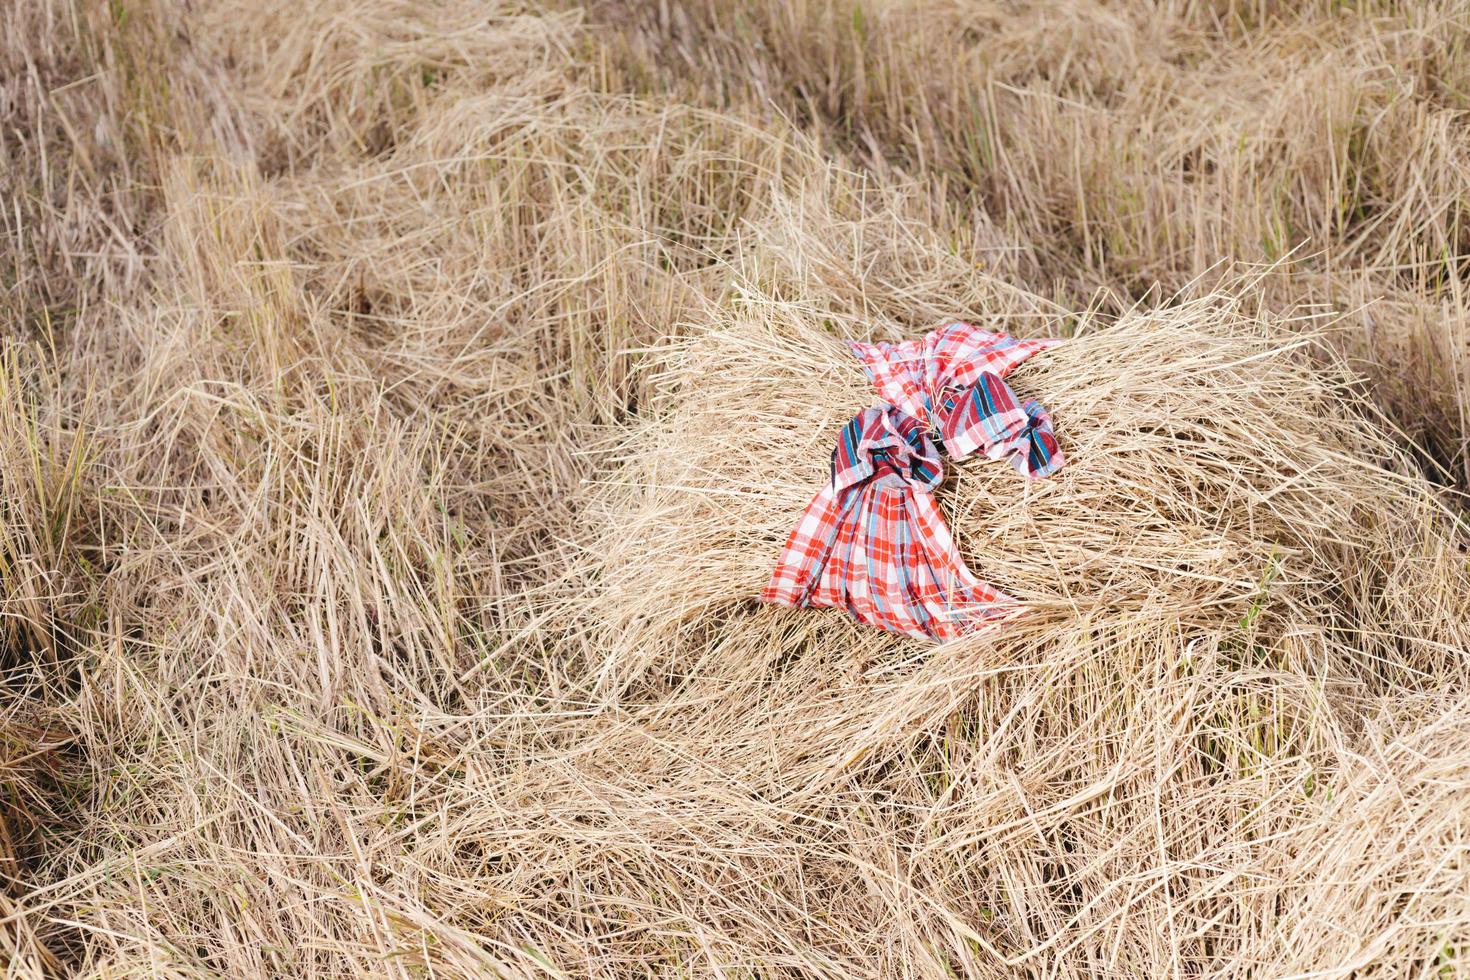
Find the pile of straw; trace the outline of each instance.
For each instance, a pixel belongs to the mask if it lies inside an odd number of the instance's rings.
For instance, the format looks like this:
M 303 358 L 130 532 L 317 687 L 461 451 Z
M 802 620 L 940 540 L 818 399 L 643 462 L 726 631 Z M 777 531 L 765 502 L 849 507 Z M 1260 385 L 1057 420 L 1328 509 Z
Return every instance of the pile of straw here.
M 657 405 L 609 446 L 588 507 L 586 578 L 569 580 L 562 614 L 579 622 L 569 641 L 625 734 L 619 752 L 646 741 L 671 786 L 696 797 L 716 783 L 751 807 L 777 804 L 815 839 L 790 874 L 813 875 L 834 860 L 861 866 L 868 891 L 838 899 L 850 922 L 894 922 L 870 937 L 914 970 L 936 948 L 962 973 L 1056 958 L 1126 975 L 1210 962 L 1264 962 L 1281 971 L 1376 957 L 1442 938 L 1444 923 L 1463 915 L 1464 868 L 1444 864 L 1413 885 L 1402 907 L 1349 923 L 1351 901 L 1369 905 L 1417 860 L 1361 832 L 1375 820 L 1393 823 L 1419 855 L 1459 837 L 1450 818 L 1427 803 L 1390 819 L 1384 808 L 1394 787 L 1442 772 L 1447 798 L 1464 799 L 1464 763 L 1396 747 L 1391 777 L 1360 762 L 1361 745 L 1382 744 L 1381 712 L 1394 703 L 1449 709 L 1430 725 L 1457 741 L 1465 729 L 1437 692 L 1465 679 L 1470 607 L 1456 532 L 1433 487 L 1407 463 L 1312 334 L 1246 316 L 1216 296 L 1135 314 L 1105 331 L 1088 330 L 1012 374 L 1012 387 L 1051 409 L 1069 465 L 1050 480 L 1029 484 L 1003 463 L 959 463 L 939 493 L 970 568 L 1028 604 L 1028 617 L 990 633 L 933 647 L 855 624 L 837 609 L 781 610 L 755 604 L 783 540 L 826 472 L 832 441 L 845 418 L 874 399 L 861 369 L 837 338 L 860 325 L 815 327 L 801 310 L 748 293 L 687 340 L 658 352 Z M 1347 900 L 1314 876 L 1324 868 L 1360 895 Z M 773 899 L 771 918 L 798 921 Z
M 1012 386 L 1052 408 L 1069 465 L 1053 479 L 1032 483 L 983 460 L 953 465 L 940 497 L 972 571 L 1023 600 L 1032 610 L 1015 645 L 1029 647 L 1061 627 L 1110 622 L 1167 622 L 1193 636 L 1241 626 L 1243 645 L 1329 650 L 1374 676 L 1397 680 L 1436 668 L 1461 634 L 1465 605 L 1447 517 L 1434 491 L 1391 444 L 1340 368 L 1316 366 L 1314 336 L 1249 318 L 1215 296 L 1131 316 L 1105 331 L 1089 331 L 1020 367 Z M 836 432 L 853 413 L 876 400 L 861 368 L 840 340 L 788 305 L 749 298 L 686 341 L 659 352 L 658 405 L 620 435 L 594 497 L 590 552 L 599 599 L 587 618 L 605 629 L 592 645 L 609 651 L 610 676 L 668 649 L 682 635 L 732 627 L 783 630 L 836 612 L 755 611 L 747 600 L 759 593 L 796 518 L 826 477 Z

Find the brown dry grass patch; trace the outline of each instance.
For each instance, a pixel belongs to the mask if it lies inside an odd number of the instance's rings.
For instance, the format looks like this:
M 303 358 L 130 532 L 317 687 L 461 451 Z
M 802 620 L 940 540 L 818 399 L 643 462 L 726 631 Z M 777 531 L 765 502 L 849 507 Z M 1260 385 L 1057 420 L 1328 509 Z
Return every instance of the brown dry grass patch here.
M 0 960 L 11 976 L 1462 976 L 1470 972 L 1470 706 L 1464 653 L 1470 616 L 1461 497 L 1467 481 L 1470 48 L 1463 2 L 837 3 L 283 3 L 37 0 L 0 10 Z M 1052 408 L 1073 465 L 1032 489 L 985 465 L 959 466 L 944 492 L 952 524 L 978 571 L 1029 602 L 1033 615 L 1004 634 L 932 649 L 862 629 L 833 613 L 757 609 L 750 597 L 821 472 L 837 424 L 869 398 L 838 338 L 910 335 L 953 317 L 1074 340 L 1015 376 Z

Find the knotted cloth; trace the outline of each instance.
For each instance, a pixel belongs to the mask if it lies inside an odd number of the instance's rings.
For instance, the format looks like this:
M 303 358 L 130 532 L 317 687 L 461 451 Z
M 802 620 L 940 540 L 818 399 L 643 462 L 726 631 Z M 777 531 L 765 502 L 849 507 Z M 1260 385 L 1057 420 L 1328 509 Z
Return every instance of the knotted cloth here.
M 1057 339 L 1022 340 L 957 322 L 936 330 L 922 338 L 897 344 L 849 342 L 849 347 L 862 363 L 881 400 L 909 415 L 927 421 L 939 433 L 949 457 L 960 461 L 978 450 L 991 459 L 1010 459 L 1017 470 L 1035 480 L 1056 472 L 1064 463 L 1056 444 L 1049 416 L 1034 399 L 1021 406 L 1003 379 L 1027 359 L 1064 341 Z M 1031 456 L 1038 451 L 1044 458 L 1033 467 Z
M 860 412 L 844 428 L 832 455 L 831 479 L 817 492 L 788 538 L 761 601 L 794 607 L 825 606 L 844 608 L 858 621 L 916 638 L 946 641 L 1020 609 L 1018 601 L 974 577 L 961 557 L 932 493 L 944 475 L 937 441 L 954 461 L 978 452 L 991 459 L 1005 459 L 1031 480 L 1051 475 L 1065 464 L 1048 414 L 1034 399 L 1021 404 L 1003 379 L 1024 360 L 1062 341 L 1024 341 L 957 322 L 901 344 L 848 342 L 884 403 Z

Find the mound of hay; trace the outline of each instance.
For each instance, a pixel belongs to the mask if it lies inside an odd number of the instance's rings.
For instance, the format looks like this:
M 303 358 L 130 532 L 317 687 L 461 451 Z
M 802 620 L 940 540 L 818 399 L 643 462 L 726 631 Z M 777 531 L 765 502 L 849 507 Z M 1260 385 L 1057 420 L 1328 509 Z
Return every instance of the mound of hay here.
M 582 676 L 607 709 L 599 732 L 575 742 L 578 775 L 556 799 L 582 825 L 604 827 L 606 851 L 575 858 L 578 880 L 681 881 L 697 866 L 698 898 L 682 912 L 708 936 L 711 962 L 727 962 L 737 946 L 773 954 L 797 930 L 837 968 L 880 960 L 887 975 L 1012 975 L 1018 966 L 1132 975 L 1237 968 L 1285 972 L 1463 939 L 1419 916 L 1450 907 L 1431 898 L 1398 904 L 1382 848 L 1342 849 L 1342 820 L 1396 824 L 1383 789 L 1401 779 L 1399 763 L 1364 763 L 1404 703 L 1447 712 L 1445 686 L 1465 682 L 1466 572 L 1429 483 L 1409 470 L 1343 375 L 1318 367 L 1311 346 L 1212 298 L 1135 316 L 1028 361 L 1009 382 L 1050 409 L 1070 464 L 1054 478 L 1029 484 L 1006 465 L 979 460 L 950 465 L 940 501 L 972 570 L 1029 605 L 1029 615 L 997 632 L 934 646 L 856 624 L 838 609 L 774 609 L 755 602 L 789 529 L 824 477 L 837 430 L 875 396 L 840 339 L 861 329 L 851 322 L 813 327 L 811 309 L 748 294 L 692 339 L 657 353 L 656 402 L 612 447 L 587 509 L 585 574 L 570 573 L 547 616 L 571 622 L 568 676 Z M 1366 882 L 1350 904 L 1338 901 L 1295 855 L 1330 855 L 1335 878 Z M 1414 840 L 1455 836 L 1417 812 L 1404 818 Z M 758 933 L 731 916 L 730 903 L 763 909 Z M 834 913 L 814 923 L 800 910 L 813 893 Z M 586 899 L 608 917 L 622 907 L 610 892 Z M 1314 940 L 1310 954 L 1278 940 L 1284 930 Z M 1351 931 L 1352 907 L 1383 909 Z
M 1012 975 L 1018 965 L 1118 974 L 1305 968 L 1461 940 L 1415 912 L 1449 906 L 1430 897 L 1398 905 L 1382 847 L 1342 851 L 1342 820 L 1396 824 L 1385 790 L 1402 778 L 1400 762 L 1365 762 L 1404 703 L 1448 713 L 1446 686 L 1465 682 L 1465 568 L 1429 483 L 1406 468 L 1387 433 L 1368 420 L 1346 377 L 1314 365 L 1310 340 L 1293 339 L 1213 298 L 1136 316 L 1031 360 L 1008 379 L 1019 395 L 1039 397 L 1052 413 L 1070 464 L 1054 478 L 1029 484 L 1003 463 L 951 464 L 940 499 L 972 570 L 1027 603 L 1029 615 L 997 632 L 934 646 L 856 624 L 838 609 L 772 609 L 754 601 L 791 526 L 823 478 L 838 428 L 874 395 L 841 341 L 853 324 L 812 326 L 810 310 L 749 297 L 695 338 L 658 354 L 657 403 L 620 437 L 588 506 L 588 575 L 570 575 L 548 614 L 571 621 L 569 674 L 596 679 L 606 725 L 572 749 L 580 771 L 558 800 L 583 824 L 604 827 L 610 853 L 578 856 L 579 880 L 667 881 L 698 865 L 702 896 L 684 910 L 718 945 L 762 942 L 730 917 L 726 899 L 763 910 L 761 936 L 799 930 L 835 964 L 882 961 L 889 975 Z M 1334 878 L 1367 883 L 1345 904 L 1294 855 L 1330 855 Z M 1414 840 L 1454 834 L 1418 813 L 1404 816 Z M 814 892 L 835 912 L 813 923 L 800 910 Z M 1353 919 L 1352 907 L 1378 909 L 1360 932 L 1330 926 Z M 1315 943 L 1309 952 L 1279 941 L 1284 929 Z M 610 916 L 619 903 L 603 894 L 594 906 Z
M 1431 486 L 1408 471 L 1388 436 L 1365 420 L 1346 377 L 1313 366 L 1308 339 L 1292 339 L 1208 297 L 1173 309 L 1131 316 L 1110 330 L 1088 333 L 1026 363 L 1010 379 L 1020 397 L 1038 397 L 1052 412 L 1069 465 L 1052 479 L 1027 484 L 1009 466 L 977 460 L 949 464 L 939 498 L 972 571 L 1028 604 L 1032 614 L 998 641 L 1012 651 L 1044 639 L 1070 623 L 1166 622 L 1190 636 L 1239 634 L 1233 641 L 1279 658 L 1307 649 L 1328 650 L 1376 678 L 1425 672 L 1461 634 L 1463 602 Z M 751 302 L 695 339 L 661 353 L 660 406 L 611 453 L 629 462 L 612 468 L 598 489 L 591 543 L 597 595 L 590 617 L 602 628 L 605 691 L 618 689 L 690 636 L 746 629 L 788 631 L 844 615 L 836 610 L 764 610 L 753 603 L 797 517 L 827 474 L 833 442 L 843 422 L 876 399 L 861 368 L 835 335 L 807 326 L 809 318 L 780 304 Z M 996 644 L 992 635 L 962 643 Z

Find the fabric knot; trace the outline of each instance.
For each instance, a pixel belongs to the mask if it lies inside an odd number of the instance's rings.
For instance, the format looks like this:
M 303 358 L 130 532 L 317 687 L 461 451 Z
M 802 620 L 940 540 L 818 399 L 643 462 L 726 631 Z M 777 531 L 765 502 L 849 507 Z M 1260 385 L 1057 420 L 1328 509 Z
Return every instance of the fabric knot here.
M 1020 340 L 1003 333 L 991 333 L 957 321 L 917 339 L 896 344 L 848 342 L 880 397 L 914 417 L 923 419 L 937 432 L 947 454 L 957 461 L 979 452 L 991 459 L 1008 459 L 1017 470 L 1032 479 L 1044 478 L 1065 465 L 1047 414 L 1034 400 L 1022 405 L 1004 380 L 1023 361 L 1062 342 L 1056 339 Z
M 958 322 L 901 344 L 849 342 L 885 404 L 862 410 L 845 425 L 832 454 L 831 479 L 815 496 L 787 540 L 761 601 L 790 606 L 833 606 L 847 609 L 856 620 L 908 636 L 942 641 L 962 636 L 1020 608 L 1017 600 L 976 579 L 965 565 L 933 496 L 943 476 L 940 447 L 956 461 L 978 452 L 991 459 L 1004 459 L 1032 480 L 1052 474 L 1065 463 L 1047 413 L 1035 399 L 1021 405 L 1003 378 L 1024 360 L 1061 342 L 1056 340 L 1023 341 Z
M 929 420 L 945 393 L 951 389 L 964 391 L 979 381 L 982 374 L 989 373 L 1003 380 L 1019 365 L 1032 356 L 1064 342 L 1058 339 L 1020 340 L 1002 332 L 992 333 L 962 322 L 954 322 L 931 332 L 922 338 L 897 343 L 848 341 L 849 347 L 861 363 L 882 400 L 917 418 Z
M 890 406 L 868 408 L 854 416 L 843 429 L 832 455 L 832 486 L 839 491 L 858 484 L 874 476 L 891 475 L 911 484 L 918 490 L 930 493 L 941 482 L 943 470 L 938 448 L 927 430 L 919 420 Z
M 964 389 L 949 389 L 936 407 L 937 429 L 946 451 L 952 459 L 961 460 L 978 451 L 991 460 L 1008 460 L 1017 471 L 1030 479 L 1041 479 L 1054 473 L 1066 463 L 1055 437 L 1050 416 L 1034 398 L 1021 405 L 1007 384 L 996 375 L 986 371 L 975 383 Z

